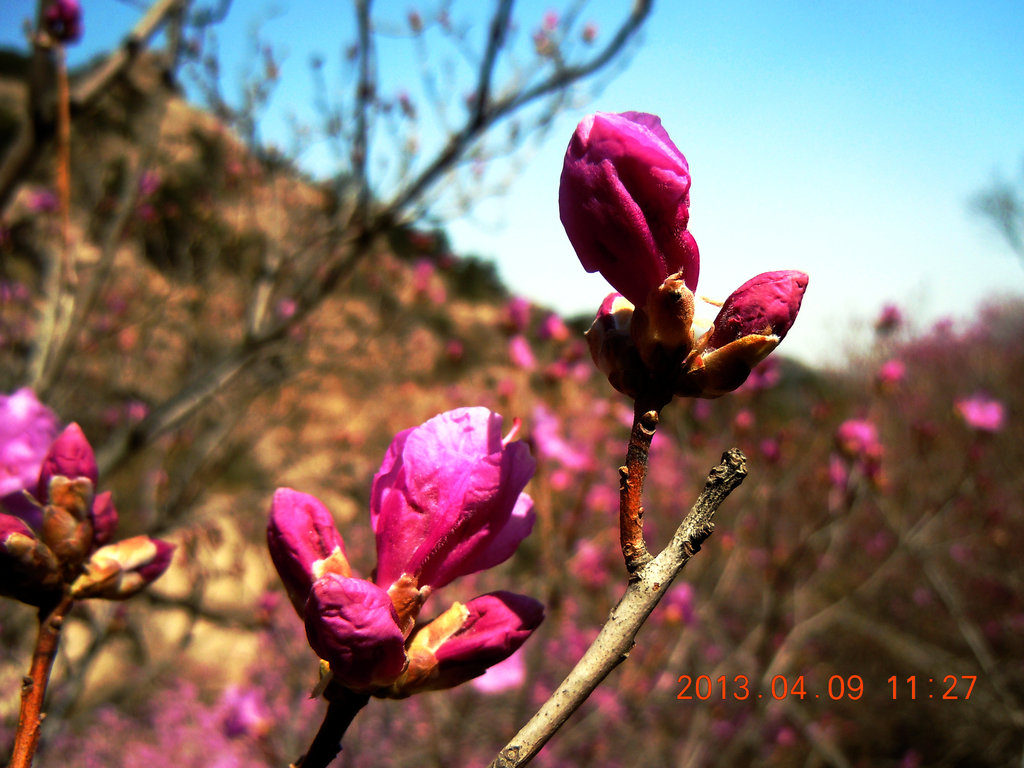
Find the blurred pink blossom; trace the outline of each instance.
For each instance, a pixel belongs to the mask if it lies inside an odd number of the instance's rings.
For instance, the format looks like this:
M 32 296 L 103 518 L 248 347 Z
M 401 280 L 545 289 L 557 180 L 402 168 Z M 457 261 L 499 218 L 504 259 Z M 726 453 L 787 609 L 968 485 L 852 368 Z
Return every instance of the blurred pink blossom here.
M 221 720 L 224 733 L 228 738 L 257 737 L 263 735 L 273 724 L 270 712 L 262 690 L 254 687 L 244 689 L 237 685 L 231 685 L 224 692 L 220 700 Z
M 0 395 L 0 498 L 26 489 L 33 490 L 44 458 L 59 432 L 59 423 L 56 414 L 37 399 L 34 392 L 28 388 L 22 388 L 8 395 Z
M 880 367 L 876 375 L 876 381 L 883 390 L 891 388 L 899 384 L 904 380 L 906 373 L 906 366 L 900 359 L 891 359 L 883 363 Z
M 551 459 L 567 469 L 577 472 L 590 468 L 593 463 L 591 455 L 586 451 L 565 437 L 565 430 L 561 419 L 543 404 L 538 404 L 532 413 L 533 419 L 532 439 L 534 444 L 542 457 Z
M 59 205 L 58 199 L 55 193 L 50 190 L 37 190 L 29 195 L 28 204 L 29 210 L 34 213 L 48 213 L 56 211 Z
M 514 653 L 504 660 L 488 668 L 484 674 L 472 680 L 471 685 L 481 693 L 492 695 L 518 688 L 524 683 L 526 674 L 523 651 L 519 650 Z
M 1004 405 L 1001 401 L 979 394 L 957 400 L 955 406 L 957 411 L 968 426 L 978 431 L 995 433 L 1002 430 L 1004 426 L 1006 417 Z
M 883 451 L 875 425 L 867 420 L 851 419 L 842 423 L 837 430 L 836 435 L 837 446 L 842 454 L 851 459 L 860 459 L 868 457 L 879 457 Z
M 756 419 L 753 411 L 749 409 L 745 408 L 738 411 L 733 418 L 733 427 L 737 432 L 742 433 L 749 431 L 755 424 Z
M 506 303 L 504 310 L 505 321 L 510 329 L 514 332 L 521 333 L 525 331 L 529 323 L 531 306 L 530 302 L 526 299 L 519 296 L 515 296 Z
M 890 303 L 883 306 L 880 313 L 875 322 L 875 330 L 880 335 L 889 335 L 895 332 L 901 328 L 904 321 L 902 312 L 897 305 Z
M 459 338 L 451 338 L 446 341 L 444 349 L 444 353 L 449 362 L 457 363 L 463 359 L 465 352 L 464 344 Z
M 543 340 L 564 341 L 568 339 L 570 335 L 570 331 L 560 316 L 555 313 L 548 313 L 542 321 L 537 335 Z
M 287 320 L 293 317 L 296 313 L 298 308 L 297 303 L 293 298 L 281 298 L 275 306 L 275 313 L 278 319 L 283 320 Z
M 510 338 L 508 345 L 508 351 L 510 359 L 514 365 L 526 371 L 531 371 L 535 369 L 537 364 L 535 356 L 529 343 L 523 334 L 518 334 Z
M 570 560 L 570 568 L 585 585 L 594 588 L 602 587 L 607 584 L 611 575 L 606 562 L 606 549 L 587 539 L 582 539 L 577 542 L 575 551 Z
M 696 617 L 695 608 L 696 594 L 691 582 L 682 582 L 671 587 L 665 596 L 663 602 L 666 619 L 686 625 L 692 625 Z

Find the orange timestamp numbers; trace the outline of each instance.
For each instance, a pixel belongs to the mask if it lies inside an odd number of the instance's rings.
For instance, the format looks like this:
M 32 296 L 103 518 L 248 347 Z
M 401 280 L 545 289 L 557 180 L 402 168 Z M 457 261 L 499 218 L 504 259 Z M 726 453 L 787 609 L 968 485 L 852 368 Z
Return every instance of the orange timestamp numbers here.
M 708 675 L 691 676 L 681 675 L 677 682 L 682 686 L 677 695 L 677 700 L 729 700 L 766 699 L 783 700 L 789 698 L 829 698 L 833 700 L 859 700 L 864 694 L 864 682 L 860 675 L 831 675 L 823 692 L 808 691 L 804 674 L 793 678 L 783 675 L 777 675 L 771 678 L 768 690 L 763 692 L 753 691 L 746 675 L 736 675 L 731 678 L 725 675 L 714 678 Z
M 856 701 L 864 697 L 865 685 L 861 675 L 836 675 L 829 677 L 821 690 L 810 690 L 803 674 L 795 677 L 780 675 L 772 677 L 766 691 L 753 691 L 749 678 L 743 675 L 713 677 L 709 675 L 681 675 L 678 679 L 679 688 L 676 699 L 684 701 L 772 699 L 781 701 L 788 698 L 845 700 Z M 892 700 L 918 699 L 969 700 L 978 677 L 971 675 L 948 675 L 936 678 L 920 678 L 913 676 L 904 679 L 894 675 L 887 679 Z

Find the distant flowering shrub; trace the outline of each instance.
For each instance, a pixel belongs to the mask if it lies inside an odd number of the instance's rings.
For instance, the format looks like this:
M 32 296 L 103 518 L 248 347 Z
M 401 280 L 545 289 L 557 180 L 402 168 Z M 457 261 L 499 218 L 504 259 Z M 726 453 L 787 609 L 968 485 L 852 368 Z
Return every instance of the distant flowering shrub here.
M 534 599 L 501 590 L 455 604 L 428 624 L 418 623 L 419 612 L 432 591 L 459 577 L 498 565 L 512 555 L 533 526 L 532 499 L 522 491 L 535 469 L 526 445 L 501 434 L 501 417 L 483 408 L 459 408 L 396 435 L 372 484 L 370 508 L 377 545 L 377 565 L 373 581 L 355 577 L 345 554 L 343 542 L 326 508 L 316 498 L 284 487 L 275 493 L 267 532 L 270 554 L 295 608 L 304 619 L 311 648 L 329 665 L 335 682 L 351 690 L 398 699 L 421 691 L 453 687 L 477 676 L 518 649 L 543 619 L 543 607 Z

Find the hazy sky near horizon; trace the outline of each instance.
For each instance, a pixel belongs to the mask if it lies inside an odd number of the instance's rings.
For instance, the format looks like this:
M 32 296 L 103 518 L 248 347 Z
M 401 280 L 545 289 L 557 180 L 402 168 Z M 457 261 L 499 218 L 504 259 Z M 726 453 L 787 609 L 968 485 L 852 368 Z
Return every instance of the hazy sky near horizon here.
M 871 0 L 818 2 L 737 0 L 709 3 L 658 0 L 632 59 L 593 101 L 562 115 L 502 196 L 482 201 L 473 217 L 449 226 L 456 251 L 493 258 L 510 289 L 567 314 L 592 313 L 609 289 L 601 277 L 583 273 L 558 220 L 557 192 L 562 156 L 575 124 L 589 111 L 647 111 L 657 114 L 689 161 L 692 177 L 690 228 L 701 247 L 701 293 L 722 298 L 753 274 L 773 269 L 803 269 L 811 278 L 801 315 L 782 349 L 811 361 L 833 362 L 886 303 L 897 303 L 920 329 L 945 316 L 965 319 L 983 298 L 1024 295 L 1024 267 L 988 222 L 971 211 L 970 198 L 1000 178 L 1024 184 L 1024 5 L 1018 0 L 979 2 Z M 273 106 L 283 112 L 309 97 L 308 55 L 315 50 L 334 60 L 353 35 L 352 11 L 327 0 L 236 0 L 221 34 L 221 50 L 251 63 L 248 43 L 254 24 L 263 20 L 263 34 L 283 49 L 282 82 Z M 139 11 L 115 0 L 84 0 L 86 39 L 72 55 L 81 57 L 111 45 L 130 28 Z M 20 44 L 21 23 L 35 4 L 29 0 L 3 0 L 0 44 Z M 580 20 L 594 19 L 607 35 L 629 0 L 589 2 Z M 556 3 L 521 0 L 515 13 L 524 31 L 532 30 Z M 429 9 L 432 3 L 377 1 L 380 17 L 400 24 L 410 8 Z M 389 65 L 407 69 L 408 61 L 381 56 L 382 82 Z M 272 138 L 285 122 L 276 118 L 263 133 Z

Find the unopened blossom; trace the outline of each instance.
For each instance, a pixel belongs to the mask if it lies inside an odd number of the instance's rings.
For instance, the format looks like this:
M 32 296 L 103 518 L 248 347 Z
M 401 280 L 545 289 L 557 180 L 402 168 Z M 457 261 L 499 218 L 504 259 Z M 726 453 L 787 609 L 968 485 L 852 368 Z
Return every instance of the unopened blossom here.
M 320 500 L 313 496 L 287 488 L 279 488 L 274 494 L 267 529 L 268 550 L 293 605 L 300 616 L 304 616 L 306 603 L 314 582 L 330 571 L 343 576 L 351 576 L 351 569 L 345 555 L 344 543 L 330 513 Z
M 1005 409 L 1002 402 L 984 395 L 979 394 L 969 397 L 956 400 L 956 410 L 967 425 L 977 431 L 994 433 L 1003 429 L 1005 422 Z
M 34 605 L 39 605 L 59 595 L 61 588 L 61 577 L 59 564 L 55 555 L 20 518 L 0 512 L 0 594 Z
M 506 659 L 519 648 L 544 619 L 544 607 L 532 598 L 508 592 L 495 592 L 472 599 L 465 604 L 456 603 L 432 622 L 417 630 L 408 643 L 409 667 L 395 685 L 396 696 L 424 691 L 451 688 L 481 675 L 490 667 Z
M 584 118 L 576 129 L 565 155 L 559 190 L 559 212 L 567 234 L 584 268 L 589 272 L 600 271 L 611 285 L 636 306 L 643 306 L 650 292 L 671 274 L 679 272 L 692 291 L 697 287 L 699 256 L 696 242 L 688 231 L 690 178 L 687 160 L 672 141 L 657 116 L 638 112 L 619 113 L 597 113 Z
M 112 500 L 112 494 L 109 490 L 94 496 L 91 514 L 91 518 L 93 530 L 93 546 L 99 548 L 109 543 L 113 537 L 119 522 L 118 514 Z
M 534 518 L 532 499 L 522 491 L 535 469 L 527 444 L 513 440 L 514 432 L 502 437 L 502 417 L 482 407 L 456 409 L 436 416 L 418 427 L 405 430 L 395 437 L 373 482 L 370 501 L 371 519 L 377 542 L 377 583 L 387 589 L 405 575 L 415 580 L 418 587 L 441 587 L 459 576 L 489 568 L 507 559 L 532 529 Z
M 136 536 L 101 547 L 93 553 L 83 567 L 83 573 L 71 584 L 71 594 L 77 598 L 97 597 L 114 600 L 124 600 L 136 594 L 161 576 L 170 566 L 175 548 L 173 544 L 146 536 Z
M 81 477 L 89 480 L 94 488 L 98 481 L 98 470 L 93 449 L 78 424 L 72 423 L 62 431 L 55 441 L 51 444 L 41 465 L 36 494 L 36 498 L 44 502 L 49 500 L 49 488 L 52 478 L 60 476 L 72 479 Z
M 391 685 L 406 668 L 405 640 L 394 605 L 386 592 L 371 582 L 361 579 L 344 577 L 335 573 L 330 573 L 314 582 L 306 605 L 305 616 L 307 639 L 318 656 L 328 662 L 337 683 L 355 690 L 367 690 Z

